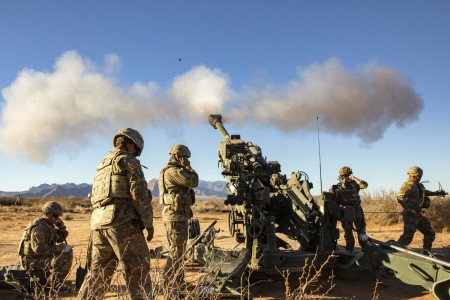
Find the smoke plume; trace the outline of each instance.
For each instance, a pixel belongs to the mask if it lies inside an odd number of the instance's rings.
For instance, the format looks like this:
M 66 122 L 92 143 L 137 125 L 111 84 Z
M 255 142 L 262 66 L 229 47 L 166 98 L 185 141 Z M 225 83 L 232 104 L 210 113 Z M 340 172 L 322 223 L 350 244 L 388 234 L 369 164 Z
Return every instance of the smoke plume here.
M 239 123 L 250 122 L 265 126 L 275 126 L 284 131 L 290 131 L 315 125 L 316 115 L 321 123 L 321 129 L 334 134 L 355 135 L 365 143 L 371 143 L 381 139 L 387 128 L 394 124 L 400 127 L 417 119 L 424 106 L 422 99 L 413 89 L 409 80 L 401 75 L 391 68 L 379 66 L 373 63 L 362 66 L 358 72 L 352 72 L 345 69 L 337 59 L 330 59 L 322 65 L 316 64 L 310 67 L 299 71 L 298 79 L 293 80 L 278 90 L 256 90 L 249 88 L 244 94 L 241 108 L 233 110 L 230 114 L 232 119 Z
M 353 72 L 345 69 L 337 59 L 331 59 L 323 64 L 316 64 L 299 71 L 298 78 L 279 88 L 268 85 L 262 88 L 247 87 L 239 92 L 231 90 L 229 77 L 221 71 L 201 65 L 193 68 L 184 74 L 175 78 L 167 90 L 163 91 L 156 82 L 136 83 L 126 88 L 117 85 L 114 78 L 120 68 L 120 59 L 115 55 L 108 55 L 102 68 L 71 50 L 57 59 L 52 72 L 41 72 L 29 69 L 22 70 L 12 84 L 1 91 L 4 101 L 1 112 L 0 135 L 1 152 L 11 157 L 22 155 L 32 163 L 45 163 L 56 149 L 76 149 L 94 137 L 100 135 L 110 136 L 112 131 L 122 127 L 140 128 L 163 123 L 170 124 L 172 119 L 181 120 L 190 124 L 205 123 L 210 113 L 222 113 L 230 121 L 240 125 L 250 122 L 263 126 L 274 126 L 284 131 L 306 129 L 315 123 L 316 116 L 320 117 L 321 129 L 331 133 L 359 137 L 363 142 L 370 143 L 380 139 L 390 125 L 402 126 L 417 119 L 423 107 L 423 101 L 415 92 L 408 80 L 391 68 L 370 63 Z

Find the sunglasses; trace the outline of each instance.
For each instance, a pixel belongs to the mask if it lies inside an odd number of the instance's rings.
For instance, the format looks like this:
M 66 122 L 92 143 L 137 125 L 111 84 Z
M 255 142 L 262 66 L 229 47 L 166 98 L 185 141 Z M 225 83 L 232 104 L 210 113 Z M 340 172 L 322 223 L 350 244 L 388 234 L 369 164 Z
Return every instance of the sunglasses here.
M 54 213 L 51 213 L 51 215 L 55 218 L 59 218 L 59 215 Z

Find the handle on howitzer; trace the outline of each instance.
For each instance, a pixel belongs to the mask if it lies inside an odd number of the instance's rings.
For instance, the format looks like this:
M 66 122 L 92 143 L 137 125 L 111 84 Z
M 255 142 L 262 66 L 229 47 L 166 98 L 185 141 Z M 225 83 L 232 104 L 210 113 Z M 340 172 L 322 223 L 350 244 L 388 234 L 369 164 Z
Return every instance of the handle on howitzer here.
M 186 250 L 186 252 L 191 249 L 197 244 L 198 244 L 205 235 L 212 229 L 214 229 L 214 226 L 217 222 L 217 220 L 214 220 L 197 238 L 192 242 Z

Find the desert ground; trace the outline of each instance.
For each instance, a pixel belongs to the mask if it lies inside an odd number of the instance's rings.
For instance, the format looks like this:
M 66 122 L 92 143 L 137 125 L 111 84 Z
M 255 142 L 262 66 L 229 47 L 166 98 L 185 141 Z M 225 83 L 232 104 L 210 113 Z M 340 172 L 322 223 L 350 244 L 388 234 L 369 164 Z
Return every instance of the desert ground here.
M 390 276 L 384 272 L 380 272 L 378 282 L 334 280 L 335 286 L 324 296 L 317 295 L 317 298 L 326 299 L 436 299 L 433 295 L 420 287 L 407 285 L 394 277 Z M 0 266 L 17 263 L 18 259 L 17 252 L 17 247 L 23 232 L 29 222 L 40 215 L 38 212 L 0 212 Z M 74 267 L 68 279 L 75 280 L 75 271 L 79 264 L 84 265 L 86 251 L 89 235 L 89 213 L 70 213 L 70 217 L 63 219 L 70 233 L 67 239 L 69 244 L 74 245 Z M 216 234 L 215 245 L 227 248 L 232 248 L 237 246 L 236 240 L 228 235 L 227 212 L 209 212 L 207 213 L 197 213 L 196 216 L 199 220 L 203 231 L 214 219 L 218 221 L 215 228 L 221 230 Z M 251 296 L 255 299 L 285 299 L 285 284 L 282 279 L 273 278 L 251 286 Z M 402 231 L 402 223 L 391 226 L 377 226 L 368 224 L 368 235 L 373 238 L 384 241 L 398 238 Z M 437 233 L 433 251 L 440 254 L 442 259 L 450 261 L 450 239 L 447 233 Z M 159 213 L 155 212 L 155 235 L 153 240 L 149 243 L 149 247 L 153 249 L 165 243 L 166 239 L 164 227 Z M 422 241 L 421 233 L 417 233 L 411 247 L 420 249 Z M 338 244 L 343 245 L 343 231 Z M 74 295 L 63 298 L 74 299 Z M 118 298 L 113 296 L 107 298 Z

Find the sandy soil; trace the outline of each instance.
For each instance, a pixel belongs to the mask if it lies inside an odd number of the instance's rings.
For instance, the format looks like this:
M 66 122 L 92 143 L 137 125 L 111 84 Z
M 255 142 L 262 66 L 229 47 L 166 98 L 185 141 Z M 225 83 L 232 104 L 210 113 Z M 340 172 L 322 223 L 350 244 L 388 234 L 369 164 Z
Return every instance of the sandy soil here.
M 378 282 L 334 280 L 335 286 L 327 295 L 326 299 L 436 299 L 433 295 L 419 287 L 407 285 L 397 279 L 384 274 L 379 274 Z M 18 261 L 17 248 L 23 232 L 29 222 L 38 217 L 40 213 L 17 213 L 1 212 L 0 217 L 0 266 L 16 263 Z M 82 214 L 70 213 L 71 220 L 64 220 L 70 233 L 67 239 L 69 243 L 75 245 L 74 252 L 75 261 L 84 265 L 84 259 L 89 236 L 89 214 Z M 216 236 L 215 245 L 231 249 L 237 245 L 234 239 L 228 235 L 227 213 L 196 214 L 199 219 L 202 231 L 214 220 L 219 221 L 214 228 L 222 230 Z M 272 279 L 270 283 L 266 281 L 253 286 L 251 292 L 254 299 L 284 299 L 285 286 L 282 280 Z M 385 241 L 398 238 L 402 231 L 402 225 L 383 227 L 368 225 L 368 235 L 376 239 Z M 434 245 L 433 251 L 442 255 L 442 259 L 450 261 L 450 235 L 438 233 Z M 161 218 L 157 215 L 155 219 L 155 237 L 149 244 L 149 248 L 155 248 L 167 242 Z M 420 248 L 422 241 L 421 235 L 417 233 L 411 248 Z M 75 276 L 74 270 L 68 278 L 73 280 Z M 344 244 L 341 239 L 339 244 Z

